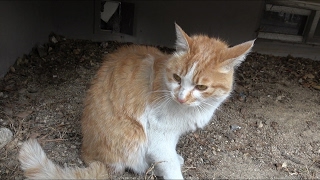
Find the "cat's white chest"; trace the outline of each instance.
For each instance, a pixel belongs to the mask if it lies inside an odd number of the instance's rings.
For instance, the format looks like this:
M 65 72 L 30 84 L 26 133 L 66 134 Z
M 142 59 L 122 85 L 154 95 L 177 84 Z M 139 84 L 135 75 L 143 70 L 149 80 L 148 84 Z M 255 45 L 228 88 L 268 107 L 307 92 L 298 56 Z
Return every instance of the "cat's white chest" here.
M 204 109 L 193 107 L 188 107 L 180 105 L 173 101 L 172 101 L 163 106 L 161 106 L 156 108 L 148 107 L 143 117 L 143 121 L 145 121 L 146 125 L 146 130 L 150 132 L 159 131 L 163 131 L 163 133 L 171 134 L 175 134 L 176 136 L 180 136 L 180 135 L 190 131 L 194 131 L 198 128 L 203 128 L 211 119 L 216 108 L 212 107 Z
M 190 131 L 194 131 L 198 128 L 203 128 L 211 119 L 213 114 L 216 107 L 212 107 L 205 109 L 196 109 L 196 107 L 191 107 L 183 106 L 172 100 L 172 101 L 164 104 L 157 107 L 148 106 L 140 120 L 144 127 L 147 136 L 148 142 L 146 149 L 146 158 L 148 165 L 157 162 L 165 162 L 157 167 L 156 173 L 162 175 L 166 178 L 176 178 L 181 179 L 182 177 L 180 166 L 183 162 L 183 158 L 177 154 L 175 149 L 178 142 L 180 136 L 185 133 Z

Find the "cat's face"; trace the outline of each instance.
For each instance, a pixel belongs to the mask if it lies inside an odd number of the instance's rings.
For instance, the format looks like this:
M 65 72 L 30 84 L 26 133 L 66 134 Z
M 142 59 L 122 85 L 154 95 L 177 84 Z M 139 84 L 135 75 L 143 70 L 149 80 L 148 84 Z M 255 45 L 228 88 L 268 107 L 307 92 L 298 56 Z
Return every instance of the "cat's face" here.
M 166 85 L 173 99 L 180 104 L 190 106 L 211 105 L 216 102 L 220 102 L 227 98 L 232 89 L 234 68 L 241 63 L 253 45 L 253 40 L 230 48 L 222 41 L 202 35 L 189 37 L 184 33 L 180 27 L 176 25 L 177 35 L 177 51 L 168 62 L 165 72 Z
M 220 101 L 224 99 L 229 95 L 232 88 L 233 76 L 233 70 L 227 73 L 220 72 L 219 68 L 214 65 L 209 63 L 215 59 L 208 59 L 208 62 L 203 61 L 205 60 L 197 59 L 200 57 L 186 54 L 184 55 L 180 55 L 176 54 L 170 61 L 167 65 L 166 72 L 166 84 L 171 94 L 171 96 L 177 103 L 185 105 L 194 106 L 198 106 L 205 103 L 211 103 L 215 101 Z

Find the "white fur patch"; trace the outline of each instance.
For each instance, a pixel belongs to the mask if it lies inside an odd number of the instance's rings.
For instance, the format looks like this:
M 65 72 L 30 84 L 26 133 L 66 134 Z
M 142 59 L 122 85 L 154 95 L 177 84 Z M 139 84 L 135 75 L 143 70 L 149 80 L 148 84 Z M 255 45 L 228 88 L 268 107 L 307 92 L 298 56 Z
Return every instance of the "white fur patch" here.
M 190 70 L 187 73 L 184 77 L 182 77 L 181 83 L 181 87 L 179 92 L 178 94 L 178 98 L 180 99 L 184 99 L 186 98 L 188 94 L 192 93 L 192 92 L 194 88 L 193 78 L 195 69 L 196 69 L 197 63 L 194 63 Z

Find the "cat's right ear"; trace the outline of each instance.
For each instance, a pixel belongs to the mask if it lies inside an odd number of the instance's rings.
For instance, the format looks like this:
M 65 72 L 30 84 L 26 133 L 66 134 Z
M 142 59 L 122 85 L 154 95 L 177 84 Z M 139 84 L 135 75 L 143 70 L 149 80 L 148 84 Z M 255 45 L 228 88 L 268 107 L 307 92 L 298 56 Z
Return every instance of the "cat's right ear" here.
M 251 50 L 254 44 L 255 40 L 251 40 L 238 45 L 232 47 L 225 50 L 221 55 L 222 59 L 226 59 L 219 65 L 221 66 L 220 71 L 223 73 L 227 73 L 231 70 L 240 65 L 245 59 L 247 55 Z
M 180 26 L 175 23 L 176 35 L 177 36 L 176 43 L 176 51 L 180 51 L 187 52 L 189 51 L 189 45 L 188 41 L 189 37 L 182 29 Z

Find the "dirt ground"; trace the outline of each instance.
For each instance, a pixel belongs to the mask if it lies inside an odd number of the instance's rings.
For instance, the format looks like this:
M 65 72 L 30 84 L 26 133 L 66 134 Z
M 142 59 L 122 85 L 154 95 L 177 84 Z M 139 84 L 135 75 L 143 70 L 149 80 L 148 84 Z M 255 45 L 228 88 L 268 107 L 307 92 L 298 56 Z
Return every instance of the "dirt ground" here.
M 249 55 L 244 63 L 238 68 L 235 80 L 235 87 L 232 96 L 219 108 L 210 124 L 205 128 L 181 137 L 177 150 L 185 159 L 183 170 L 184 177 L 191 179 L 228 179 L 232 178 L 269 179 L 320 179 L 320 61 L 290 57 L 281 57 L 259 54 L 254 52 Z M 56 37 L 57 41 L 53 41 L 41 47 L 35 48 L 29 54 L 19 58 L 6 76 L 0 79 L 0 128 L 5 127 L 13 132 L 13 140 L 0 150 L 0 179 L 24 179 L 17 158 L 17 154 L 23 141 L 31 137 L 37 137 L 50 159 L 63 166 L 84 166 L 79 156 L 81 137 L 79 120 L 83 106 L 83 101 L 90 82 L 101 62 L 101 57 L 119 47 L 122 43 L 110 42 L 99 43 L 81 40 L 72 40 Z M 140 176 L 127 172 L 116 177 L 123 178 L 145 178 L 144 174 Z M 160 49 L 170 52 L 166 47 Z

